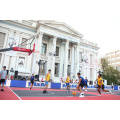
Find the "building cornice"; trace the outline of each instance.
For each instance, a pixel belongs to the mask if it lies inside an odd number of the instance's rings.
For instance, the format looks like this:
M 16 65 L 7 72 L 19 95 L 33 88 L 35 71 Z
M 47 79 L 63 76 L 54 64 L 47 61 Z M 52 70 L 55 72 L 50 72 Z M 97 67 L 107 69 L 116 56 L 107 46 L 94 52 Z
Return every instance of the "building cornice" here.
M 49 25 L 47 25 L 43 23 L 39 23 L 39 25 L 37 27 L 38 31 L 39 30 L 41 25 L 46 26 L 48 28 L 52 28 L 50 29 L 56 30 L 60 32 L 65 33 L 69 35 L 71 35 L 78 38 L 79 39 L 80 39 L 84 36 L 81 35 L 81 36 L 74 34 L 68 32 L 57 28 L 53 27 Z
M 8 20 L 0 20 L 1 23 L 14 26 L 15 27 L 16 27 L 30 31 L 35 33 L 36 31 L 37 33 L 36 28 L 32 27 L 29 25 L 23 24 L 21 21 L 21 23 L 16 21 Z

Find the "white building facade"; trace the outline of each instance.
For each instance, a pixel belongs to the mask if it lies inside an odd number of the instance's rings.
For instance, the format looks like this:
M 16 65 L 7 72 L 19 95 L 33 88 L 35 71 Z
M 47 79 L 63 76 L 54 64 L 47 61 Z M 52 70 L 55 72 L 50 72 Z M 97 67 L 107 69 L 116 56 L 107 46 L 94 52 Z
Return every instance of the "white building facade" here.
M 83 39 L 83 35 L 76 31 L 72 28 L 66 24 L 64 23 L 53 21 L 38 21 L 26 20 L 28 21 L 22 20 L 6 20 L 0 20 L 0 49 L 8 48 L 12 45 L 17 46 L 33 36 L 35 36 L 35 38 L 34 42 L 36 46 L 35 49 L 40 52 L 38 53 L 32 53 L 29 57 L 27 53 L 9 51 L 0 53 L 0 71 L 4 65 L 8 68 L 6 69 L 9 70 L 12 68 L 17 71 L 18 69 L 19 75 L 28 76 L 32 74 L 33 72 L 36 76 L 37 75 L 39 70 L 38 61 L 41 60 L 45 62 L 40 67 L 40 71 L 39 76 L 44 78 L 46 73 L 47 73 L 48 69 L 51 69 L 51 77 L 53 81 L 60 81 L 60 78 L 66 79 L 68 73 L 69 74 L 70 74 L 71 79 L 77 79 L 77 73 L 80 72 L 83 77 L 88 77 L 89 81 L 93 81 L 97 78 L 98 65 L 97 60 L 98 62 L 98 50 L 99 48 L 97 44 Z M 24 46 L 20 46 L 29 49 L 29 45 L 25 45 Z M 55 53 L 56 55 L 51 56 L 50 53 Z M 27 44 L 30 42 L 28 41 L 27 40 Z

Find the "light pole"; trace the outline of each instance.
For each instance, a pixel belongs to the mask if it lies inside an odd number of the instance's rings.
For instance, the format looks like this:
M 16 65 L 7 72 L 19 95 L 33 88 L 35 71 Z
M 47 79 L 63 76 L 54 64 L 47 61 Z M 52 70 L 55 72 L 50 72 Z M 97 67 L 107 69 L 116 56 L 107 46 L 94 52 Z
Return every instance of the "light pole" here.
M 99 71 L 96 73 L 102 74 L 104 72 L 100 71 L 100 68 Z
M 39 80 L 40 69 L 40 65 L 46 64 L 45 63 L 45 61 L 42 62 L 42 60 L 39 60 L 38 63 L 39 67 L 38 76 L 38 82 Z

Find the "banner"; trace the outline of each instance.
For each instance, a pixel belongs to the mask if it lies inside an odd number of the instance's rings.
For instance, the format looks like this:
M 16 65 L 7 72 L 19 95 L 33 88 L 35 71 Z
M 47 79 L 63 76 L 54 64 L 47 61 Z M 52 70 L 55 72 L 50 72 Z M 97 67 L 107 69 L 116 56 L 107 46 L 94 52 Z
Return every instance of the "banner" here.
M 18 46 L 19 38 L 18 36 L 10 35 L 9 35 L 8 39 L 7 48 L 15 47 Z M 17 52 L 15 51 L 7 51 L 6 54 L 10 56 L 16 56 L 17 54 Z
M 19 58 L 18 65 L 18 69 L 24 68 L 25 60 L 25 58 Z
M 18 46 L 19 38 L 18 36 L 10 35 L 9 35 L 7 47 L 9 48 Z

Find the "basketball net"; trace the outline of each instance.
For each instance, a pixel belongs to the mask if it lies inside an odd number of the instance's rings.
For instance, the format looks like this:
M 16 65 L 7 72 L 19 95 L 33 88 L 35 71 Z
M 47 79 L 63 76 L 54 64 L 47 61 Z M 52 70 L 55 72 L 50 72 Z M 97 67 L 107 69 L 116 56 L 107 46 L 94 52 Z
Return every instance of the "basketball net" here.
M 33 53 L 41 53 L 39 51 L 35 50 L 34 49 Z

